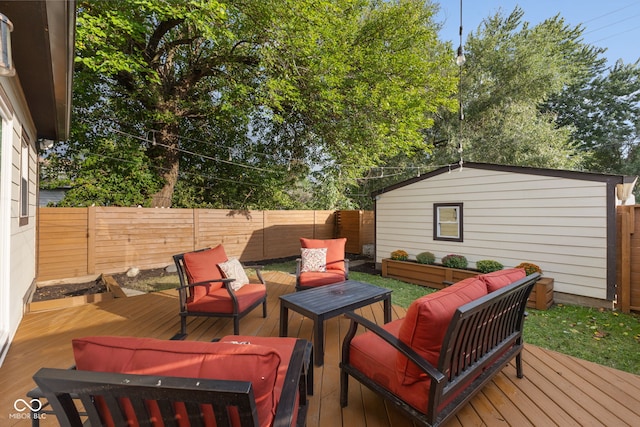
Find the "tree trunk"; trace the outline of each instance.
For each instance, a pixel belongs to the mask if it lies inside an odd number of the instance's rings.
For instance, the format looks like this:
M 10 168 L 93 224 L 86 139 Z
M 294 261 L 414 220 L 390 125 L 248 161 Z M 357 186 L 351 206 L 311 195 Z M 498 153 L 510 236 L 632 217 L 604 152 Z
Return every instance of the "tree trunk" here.
M 159 168 L 159 173 L 164 180 L 164 184 L 161 190 L 151 196 L 152 203 L 152 207 L 171 207 L 173 194 L 179 173 L 179 139 L 177 135 L 177 126 L 168 124 L 161 124 L 158 131 L 154 136 L 155 144 L 150 147 L 149 151 L 149 155 L 154 165 Z

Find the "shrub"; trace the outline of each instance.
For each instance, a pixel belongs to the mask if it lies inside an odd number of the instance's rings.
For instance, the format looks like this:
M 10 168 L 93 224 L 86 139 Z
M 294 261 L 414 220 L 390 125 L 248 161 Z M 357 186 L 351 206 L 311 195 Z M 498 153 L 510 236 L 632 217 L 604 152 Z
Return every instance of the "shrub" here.
M 428 252 L 423 252 L 416 255 L 416 261 L 421 264 L 433 264 L 435 261 L 435 256 L 433 253 L 426 251 Z
M 467 268 L 468 263 L 466 257 L 461 255 L 453 254 L 449 254 L 442 258 L 442 264 L 447 267 L 453 268 L 457 268 L 462 269 Z
M 399 260 L 404 261 L 408 260 L 408 254 L 406 251 L 402 250 L 396 250 L 392 252 L 391 253 L 391 259 L 394 260 Z
M 522 263 L 516 266 L 515 268 L 521 268 L 525 269 L 526 274 L 528 275 L 532 274 L 536 272 L 542 274 L 542 271 L 540 267 L 535 264 L 526 262 L 522 262 Z
M 480 260 L 476 262 L 476 268 L 482 273 L 489 273 L 495 271 L 501 270 L 504 266 L 500 263 L 494 260 Z

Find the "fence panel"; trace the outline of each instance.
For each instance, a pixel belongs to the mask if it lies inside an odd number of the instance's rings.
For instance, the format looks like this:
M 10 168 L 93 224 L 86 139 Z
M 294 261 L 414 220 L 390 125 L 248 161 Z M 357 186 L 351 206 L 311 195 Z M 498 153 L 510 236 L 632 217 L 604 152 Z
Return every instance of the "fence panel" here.
M 193 245 L 193 209 L 155 209 L 112 207 L 95 207 L 95 219 L 95 269 L 89 273 L 108 273 L 121 272 L 133 266 L 149 268 L 163 267 L 172 262 L 171 255 L 179 252 L 185 248 L 190 249 Z
M 299 237 L 322 238 L 336 237 L 335 211 L 240 211 L 208 209 L 162 209 L 107 207 L 90 207 L 86 208 L 40 208 L 38 216 L 38 253 L 37 280 L 42 281 L 84 276 L 93 274 L 122 272 L 134 266 L 142 269 L 159 268 L 171 264 L 173 254 L 223 244 L 228 255 L 237 257 L 244 261 L 255 261 L 300 255 Z
M 88 236 L 87 231 L 88 223 L 88 210 L 75 208 L 39 208 L 38 217 L 38 262 L 37 271 L 39 280 L 47 280 L 57 278 L 76 277 L 88 275 Z
M 374 215 L 373 211 L 352 210 L 341 210 L 336 213 L 336 220 L 338 228 L 338 235 L 347 238 L 347 242 L 346 253 L 361 254 L 364 244 L 374 244 Z
M 631 206 L 617 206 L 617 232 L 618 254 L 617 265 L 617 305 L 622 312 L 636 311 L 640 311 L 640 205 L 635 205 Z
M 243 261 L 255 261 L 264 259 L 263 254 L 264 239 L 263 224 L 265 215 L 263 211 L 234 211 L 206 209 L 199 209 L 194 211 L 196 214 L 197 222 L 195 234 L 195 246 L 191 249 L 198 249 L 206 247 L 213 247 L 222 243 L 228 256 L 236 257 Z

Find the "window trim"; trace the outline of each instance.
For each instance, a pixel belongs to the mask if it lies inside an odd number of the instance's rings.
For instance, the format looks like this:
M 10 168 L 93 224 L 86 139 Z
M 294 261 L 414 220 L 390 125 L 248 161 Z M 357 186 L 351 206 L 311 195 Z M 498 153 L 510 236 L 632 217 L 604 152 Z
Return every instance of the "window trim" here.
M 28 137 L 23 129 L 21 137 L 20 175 L 19 196 L 19 225 L 22 226 L 29 224 L 29 187 L 30 151 L 29 146 L 30 146 Z
M 463 203 L 433 203 L 433 240 L 444 241 L 463 242 Z M 446 236 L 441 236 L 439 230 L 440 230 L 439 211 L 440 208 L 450 208 L 452 207 L 457 208 L 458 212 L 457 220 L 458 228 L 458 237 Z

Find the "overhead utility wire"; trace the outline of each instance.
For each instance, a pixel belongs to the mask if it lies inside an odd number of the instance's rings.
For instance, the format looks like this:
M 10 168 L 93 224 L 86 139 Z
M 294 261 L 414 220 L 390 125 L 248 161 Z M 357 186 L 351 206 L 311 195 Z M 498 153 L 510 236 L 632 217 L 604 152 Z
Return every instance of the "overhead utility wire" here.
M 423 171 L 433 170 L 442 167 L 451 167 L 451 164 L 443 165 L 409 166 L 378 166 L 368 167 L 372 170 L 381 170 L 381 175 L 373 177 L 369 176 L 351 178 L 356 181 L 361 180 L 383 179 L 395 176 L 407 175 L 407 171 L 416 170 L 418 178 Z M 165 144 L 161 144 L 156 141 L 135 135 L 113 128 L 109 128 L 110 131 L 148 143 L 158 145 L 209 160 L 220 162 L 240 167 L 256 170 L 263 172 L 275 173 L 274 170 L 248 165 L 205 155 L 188 150 L 172 147 Z M 230 182 L 236 182 L 238 181 L 212 177 L 208 175 L 195 175 L 205 178 L 215 179 Z M 383 170 L 401 170 L 406 172 L 402 172 L 385 175 Z M 91 154 L 124 161 L 127 161 L 123 159 L 118 159 L 94 153 Z M 358 167 L 354 165 L 342 165 L 336 165 L 341 168 L 346 167 Z M 260 184 L 250 184 L 260 186 Z M 193 140 L 197 142 L 203 141 Z
M 109 129 L 114 132 L 119 134 L 137 139 L 146 142 L 150 144 L 162 146 L 171 149 L 196 156 L 198 156 L 204 159 L 216 161 L 236 166 L 260 171 L 265 172 L 274 172 L 271 170 L 267 169 L 235 162 L 194 152 L 177 147 L 173 147 L 169 145 L 160 143 L 156 141 L 130 134 L 127 133 L 114 128 Z

